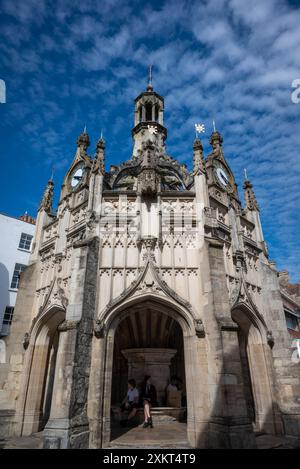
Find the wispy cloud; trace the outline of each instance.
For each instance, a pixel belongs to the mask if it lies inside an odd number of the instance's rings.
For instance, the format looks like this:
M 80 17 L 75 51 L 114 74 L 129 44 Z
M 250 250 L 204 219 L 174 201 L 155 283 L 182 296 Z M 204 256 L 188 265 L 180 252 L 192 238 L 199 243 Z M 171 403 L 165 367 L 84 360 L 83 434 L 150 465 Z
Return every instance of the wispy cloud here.
M 38 199 L 51 165 L 57 165 L 56 179 L 60 182 L 73 156 L 76 137 L 86 123 L 94 144 L 103 128 L 107 143 L 107 159 L 109 164 L 130 157 L 131 150 L 130 131 L 133 121 L 133 99 L 145 86 L 147 64 L 154 64 L 154 86 L 165 97 L 165 122 L 168 128 L 168 152 L 190 165 L 192 158 L 193 125 L 195 121 L 204 121 L 209 132 L 213 118 L 223 135 L 225 154 L 241 186 L 243 169 L 247 167 L 260 203 L 265 236 L 269 242 L 271 254 L 277 261 L 279 268 L 289 268 L 295 281 L 300 278 L 299 255 L 299 228 L 300 218 L 298 202 L 300 174 L 300 134 L 299 129 L 300 105 L 293 104 L 290 98 L 292 81 L 300 76 L 300 9 L 291 2 L 280 0 L 253 0 L 249 3 L 238 0 L 183 1 L 176 0 L 154 3 L 86 0 L 42 1 L 34 0 L 20 1 L 0 0 L 3 26 L 0 32 L 0 50 L 1 72 L 8 85 L 8 103 L 0 108 L 1 153 L 14 161 L 29 175 L 32 165 L 40 184 L 29 188 L 27 181 L 12 178 L 15 165 L 7 163 L 11 175 L 9 182 L 14 185 L 14 198 L 7 201 L 6 211 L 19 206 L 23 191 L 31 190 L 30 199 Z M 206 153 L 210 151 L 208 133 L 203 139 Z

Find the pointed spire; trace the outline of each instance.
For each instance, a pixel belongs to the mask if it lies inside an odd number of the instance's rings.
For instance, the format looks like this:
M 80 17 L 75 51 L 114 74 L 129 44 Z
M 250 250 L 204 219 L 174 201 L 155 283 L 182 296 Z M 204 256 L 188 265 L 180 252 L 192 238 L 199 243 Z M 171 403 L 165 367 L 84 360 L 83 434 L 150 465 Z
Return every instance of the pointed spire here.
M 259 206 L 255 197 L 254 190 L 253 192 L 253 187 L 248 177 L 246 169 L 244 169 L 244 176 L 245 178 L 243 186 L 244 192 L 245 208 L 251 211 L 259 211 Z
M 102 133 L 101 131 L 101 134 L 100 138 L 97 143 L 97 150 L 100 149 L 104 150 L 105 148 L 105 141 L 103 137 Z
M 83 131 L 81 134 L 80 134 L 77 140 L 77 146 L 82 148 L 85 152 L 90 144 L 90 142 L 89 137 L 86 131 L 86 124 Z
M 100 138 L 97 143 L 96 150 L 96 156 L 93 162 L 92 171 L 92 172 L 97 173 L 99 173 L 103 175 L 105 174 L 105 140 L 103 139 L 102 130 Z
M 153 66 L 151 65 L 149 65 L 148 72 L 148 82 L 147 91 L 153 91 L 152 78 L 152 70 Z
M 194 175 L 198 175 L 206 172 L 205 165 L 205 163 L 203 155 L 203 148 L 201 140 L 197 137 L 194 141 L 193 148 L 194 152 L 193 165 L 193 171 Z
M 51 176 L 51 178 L 48 182 L 43 195 L 39 208 L 39 211 L 42 210 L 46 211 L 49 215 L 52 214 L 52 206 L 54 194 L 54 183 Z
M 97 143 L 97 150 L 101 148 L 104 152 L 105 146 L 105 141 L 103 137 L 103 132 L 101 128 L 100 138 Z
M 224 157 L 222 147 L 223 139 L 221 135 L 218 130 L 214 130 L 211 135 L 210 142 L 213 148 L 213 150 L 209 157 L 210 158 L 218 157 L 224 160 Z M 214 128 L 215 129 L 216 129 L 214 121 L 213 120 Z

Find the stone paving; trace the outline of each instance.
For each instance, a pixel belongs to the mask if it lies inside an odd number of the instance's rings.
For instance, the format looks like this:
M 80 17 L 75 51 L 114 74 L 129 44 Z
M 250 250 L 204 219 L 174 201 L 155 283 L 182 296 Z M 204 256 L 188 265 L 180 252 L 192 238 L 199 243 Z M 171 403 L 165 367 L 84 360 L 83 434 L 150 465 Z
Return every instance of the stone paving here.
M 42 436 L 42 432 L 38 433 L 36 433 L 29 436 L 11 438 L 7 440 L 0 440 L 0 448 L 3 449 L 42 449 L 43 445 Z
M 177 422 L 175 423 L 161 424 L 152 429 L 150 428 L 144 429 L 140 426 L 122 429 L 116 426 L 112 430 L 112 440 L 106 448 L 113 449 L 132 449 L 136 448 L 147 449 L 190 449 L 189 445 L 187 441 L 186 430 L 186 424 Z M 26 437 L 11 438 L 7 440 L 0 440 L 0 449 L 43 449 L 42 432 Z M 256 440 L 258 449 L 295 449 L 291 441 L 284 437 L 263 434 L 257 435 Z M 300 449 L 299 445 L 296 449 Z
M 186 448 L 190 448 L 187 439 L 187 426 L 185 423 L 173 422 L 171 423 L 162 423 L 152 428 L 142 428 L 143 425 L 136 426 L 132 428 L 128 428 L 122 429 L 116 425 L 112 429 L 112 440 L 108 446 L 110 448 L 179 448 L 177 449 Z

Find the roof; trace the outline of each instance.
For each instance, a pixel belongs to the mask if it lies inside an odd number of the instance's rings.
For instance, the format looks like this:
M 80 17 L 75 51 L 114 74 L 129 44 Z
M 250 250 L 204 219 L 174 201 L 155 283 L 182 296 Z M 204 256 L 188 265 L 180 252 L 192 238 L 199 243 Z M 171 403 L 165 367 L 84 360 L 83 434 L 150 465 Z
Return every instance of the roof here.
M 34 218 L 26 214 L 19 216 L 21 217 L 16 217 L 3 212 L 0 212 L 0 215 L 10 218 L 26 223 L 33 225 L 35 225 L 36 221 Z

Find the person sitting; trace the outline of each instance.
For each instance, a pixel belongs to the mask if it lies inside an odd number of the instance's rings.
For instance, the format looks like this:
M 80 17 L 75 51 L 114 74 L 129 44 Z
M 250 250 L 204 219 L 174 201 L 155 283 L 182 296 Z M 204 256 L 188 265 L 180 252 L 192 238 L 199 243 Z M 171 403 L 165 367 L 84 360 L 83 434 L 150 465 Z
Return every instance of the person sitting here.
M 127 394 L 121 404 L 120 409 L 120 423 L 124 428 L 127 424 L 127 422 L 135 416 L 139 405 L 139 394 L 138 390 L 136 386 L 136 381 L 133 379 L 128 379 L 128 389 Z
M 151 407 L 157 405 L 157 395 L 155 386 L 151 382 L 151 375 L 146 375 L 142 384 L 141 391 L 141 401 L 143 406 L 144 412 L 144 421 L 143 428 L 149 427 L 153 428 L 153 424 L 151 414 Z
M 167 387 L 167 393 L 174 391 L 177 391 L 178 389 L 178 383 L 177 378 L 174 374 L 173 376 L 171 376 L 170 382 Z
M 171 378 L 170 382 L 166 389 L 166 400 L 167 406 L 172 407 L 181 407 L 182 393 L 182 381 L 178 376 L 174 375 Z

